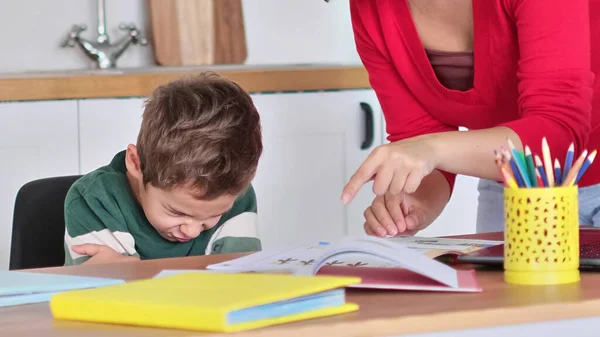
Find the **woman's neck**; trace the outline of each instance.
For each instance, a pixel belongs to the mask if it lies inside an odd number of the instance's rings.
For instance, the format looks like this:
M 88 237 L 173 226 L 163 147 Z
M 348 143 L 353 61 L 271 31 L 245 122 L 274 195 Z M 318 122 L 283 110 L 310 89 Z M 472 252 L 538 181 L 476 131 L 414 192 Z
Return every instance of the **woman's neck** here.
M 468 52 L 473 50 L 473 23 L 472 0 L 407 0 L 413 20 L 422 43 L 426 49 L 454 52 Z

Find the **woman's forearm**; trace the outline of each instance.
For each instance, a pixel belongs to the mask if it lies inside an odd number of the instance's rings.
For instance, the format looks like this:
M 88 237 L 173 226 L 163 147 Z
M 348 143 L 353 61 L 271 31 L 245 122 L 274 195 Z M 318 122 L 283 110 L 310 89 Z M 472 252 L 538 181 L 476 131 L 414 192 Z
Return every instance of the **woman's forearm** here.
M 427 175 L 421 182 L 418 189 L 413 193 L 419 200 L 428 200 L 430 205 L 435 205 L 437 214 L 441 213 L 441 212 L 450 198 L 450 186 L 446 178 L 439 170 L 434 170 L 431 174 Z
M 428 182 L 433 177 L 439 178 L 444 175 L 440 171 L 429 177 L 436 169 L 450 173 L 477 177 L 492 180 L 502 180 L 495 162 L 494 150 L 507 145 L 507 140 L 511 139 L 517 149 L 522 150 L 521 141 L 515 132 L 506 127 L 497 127 L 484 130 L 444 132 L 428 134 L 405 139 L 378 146 L 367 158 L 352 176 L 344 188 L 341 196 L 344 203 L 350 202 L 362 186 L 370 180 L 373 180 L 373 192 L 381 197 L 387 193 L 397 194 L 403 192 L 411 194 L 421 190 L 425 191 L 424 186 L 420 186 L 426 177 Z
M 500 174 L 494 160 L 494 150 L 498 149 L 503 146 L 508 147 L 507 142 L 509 138 L 518 150 L 522 150 L 522 144 L 517 134 L 511 129 L 507 127 L 495 127 L 490 129 L 467 131 L 457 131 L 440 133 L 425 135 L 425 140 L 430 143 L 438 160 L 438 169 L 452 173 L 493 180 L 501 180 Z

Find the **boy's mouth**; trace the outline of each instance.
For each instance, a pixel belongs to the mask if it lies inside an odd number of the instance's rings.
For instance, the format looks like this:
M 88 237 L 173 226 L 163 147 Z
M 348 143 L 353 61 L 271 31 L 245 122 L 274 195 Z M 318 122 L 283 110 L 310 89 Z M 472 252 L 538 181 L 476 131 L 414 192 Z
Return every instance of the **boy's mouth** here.
M 179 242 L 187 242 L 191 240 L 191 238 L 181 238 L 174 236 L 172 237 Z

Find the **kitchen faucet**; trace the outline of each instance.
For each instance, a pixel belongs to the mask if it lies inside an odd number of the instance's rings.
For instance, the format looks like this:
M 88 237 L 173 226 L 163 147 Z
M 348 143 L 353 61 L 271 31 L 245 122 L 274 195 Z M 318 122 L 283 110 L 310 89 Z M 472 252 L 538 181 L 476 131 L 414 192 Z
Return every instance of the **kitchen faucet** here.
M 98 24 L 97 31 L 98 35 L 95 42 L 88 40 L 80 36 L 81 32 L 87 29 L 86 25 L 82 24 L 78 25 L 73 25 L 70 32 L 60 47 L 75 47 L 76 44 L 80 46 L 88 57 L 95 61 L 99 69 L 116 68 L 117 59 L 120 57 L 130 44 L 136 44 L 145 45 L 148 43 L 146 39 L 142 37 L 140 32 L 133 23 L 128 25 L 124 24 L 119 25 L 119 28 L 129 33 L 122 37 L 114 44 L 110 44 L 109 38 L 106 32 L 105 0 L 97 0 L 98 14 Z

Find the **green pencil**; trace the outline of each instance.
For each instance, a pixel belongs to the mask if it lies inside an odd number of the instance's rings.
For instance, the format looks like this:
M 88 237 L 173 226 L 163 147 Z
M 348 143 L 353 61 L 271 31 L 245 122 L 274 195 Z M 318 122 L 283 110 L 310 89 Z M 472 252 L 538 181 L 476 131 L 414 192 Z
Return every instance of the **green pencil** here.
M 517 166 L 517 167 L 521 174 L 526 187 L 532 187 L 532 180 L 528 171 L 528 166 L 526 162 L 525 157 L 522 151 L 518 151 L 514 145 L 514 143 L 508 138 L 508 143 L 510 151 L 513 153 L 513 157 Z
M 526 163 L 528 173 L 531 178 L 532 186 L 534 187 L 538 187 L 538 185 L 536 177 L 536 171 L 532 153 L 529 147 L 525 145 L 525 153 Z

